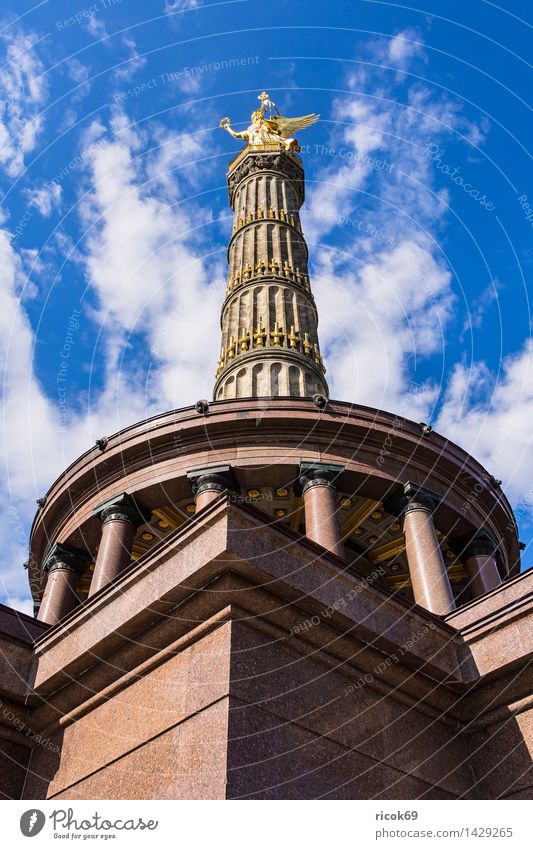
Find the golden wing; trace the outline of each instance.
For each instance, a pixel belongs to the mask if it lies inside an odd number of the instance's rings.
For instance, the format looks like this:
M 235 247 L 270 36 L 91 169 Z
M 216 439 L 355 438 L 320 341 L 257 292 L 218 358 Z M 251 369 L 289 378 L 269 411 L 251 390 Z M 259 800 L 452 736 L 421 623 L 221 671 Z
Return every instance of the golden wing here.
M 278 133 L 285 138 L 291 136 L 295 133 L 313 124 L 321 117 L 313 112 L 307 115 L 291 118 L 280 116 L 271 116 L 267 121 L 273 125 Z

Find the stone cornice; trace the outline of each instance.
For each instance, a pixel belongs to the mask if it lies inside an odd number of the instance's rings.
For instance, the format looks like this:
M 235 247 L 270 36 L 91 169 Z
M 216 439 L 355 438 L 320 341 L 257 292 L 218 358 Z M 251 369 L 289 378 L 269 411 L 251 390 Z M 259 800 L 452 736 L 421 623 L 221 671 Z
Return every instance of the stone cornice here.
M 518 562 L 518 547 L 512 511 L 502 492 L 491 483 L 489 473 L 466 452 L 436 433 L 422 437 L 417 423 L 371 408 L 330 400 L 327 409 L 318 411 L 311 399 L 244 399 L 210 403 L 208 415 L 199 415 L 193 406 L 169 412 L 131 426 L 109 437 L 106 453 L 93 448 L 73 463 L 52 486 L 46 496 L 46 505 L 37 512 L 31 532 L 32 556 L 29 567 L 35 571 L 52 542 L 67 540 L 73 529 L 90 519 L 94 507 L 123 491 L 138 492 L 142 502 L 142 490 L 156 481 L 175 481 L 181 492 L 190 493 L 185 475 L 191 468 L 212 464 L 214 444 L 218 456 L 234 466 L 242 485 L 254 485 L 254 480 L 247 480 L 247 466 L 260 463 L 279 464 L 279 478 L 294 479 L 300 459 L 342 463 L 346 466 L 345 481 L 349 492 L 364 480 L 369 496 L 380 500 L 393 492 L 402 480 L 423 480 L 425 486 L 443 498 L 437 510 L 439 525 L 444 532 L 449 527 L 457 537 L 482 527 L 502 545 L 502 557 L 507 564 Z M 384 463 L 379 463 L 386 440 L 391 443 Z M 271 451 L 272 444 L 277 447 L 275 455 Z
M 242 152 L 243 156 L 235 165 L 231 164 L 227 177 L 229 202 L 232 209 L 235 192 L 239 184 L 248 177 L 260 173 L 270 173 L 278 174 L 289 180 L 296 190 L 300 206 L 304 203 L 304 173 L 302 164 L 293 155 L 281 150 L 255 150 L 249 148 Z

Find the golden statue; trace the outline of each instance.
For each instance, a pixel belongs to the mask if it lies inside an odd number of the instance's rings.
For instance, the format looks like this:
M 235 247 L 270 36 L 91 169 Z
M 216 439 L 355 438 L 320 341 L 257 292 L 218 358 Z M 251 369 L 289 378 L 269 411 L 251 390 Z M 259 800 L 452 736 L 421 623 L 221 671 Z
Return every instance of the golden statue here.
M 281 145 L 287 150 L 300 151 L 300 146 L 292 134 L 315 123 L 321 117 L 314 113 L 293 118 L 288 118 L 280 115 L 276 106 L 269 98 L 267 92 L 262 92 L 258 97 L 261 103 L 260 109 L 253 112 L 251 117 L 252 123 L 245 131 L 237 132 L 231 128 L 229 118 L 225 117 L 221 119 L 220 126 L 229 132 L 234 138 L 245 140 L 251 147 L 273 144 Z M 274 108 L 278 114 L 271 114 Z M 269 115 L 264 117 L 268 109 Z

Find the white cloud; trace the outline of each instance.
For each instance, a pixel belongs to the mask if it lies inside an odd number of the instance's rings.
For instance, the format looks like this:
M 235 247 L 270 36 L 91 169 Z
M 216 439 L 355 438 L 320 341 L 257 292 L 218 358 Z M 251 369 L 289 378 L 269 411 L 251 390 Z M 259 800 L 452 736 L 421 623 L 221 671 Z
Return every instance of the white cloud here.
M 201 90 L 204 78 L 199 74 L 194 75 L 192 73 L 176 79 L 176 87 L 183 93 L 189 95 L 198 94 Z
M 27 508 L 22 511 L 7 494 L 3 493 L 0 496 L 0 531 L 4 543 L 3 550 L 2 567 L 0 571 L 0 597 L 3 603 L 29 614 L 33 616 L 33 604 L 29 590 L 27 572 L 22 568 L 28 557 L 27 533 L 26 528 L 31 516 L 32 506 L 34 511 L 36 504 L 28 501 Z
M 81 62 L 75 57 L 71 57 L 65 61 L 67 72 L 72 80 L 78 83 L 85 83 L 89 80 L 90 74 L 90 67 Z
M 76 109 L 66 108 L 63 113 L 61 121 L 58 128 L 58 133 L 62 134 L 67 130 L 74 126 L 74 125 L 78 120 L 78 113 Z
M 414 56 L 423 56 L 424 52 L 420 34 L 417 30 L 411 29 L 406 29 L 396 34 L 389 42 L 387 48 L 387 57 L 390 63 L 399 68 L 405 67 Z
M 138 71 L 145 66 L 147 61 L 146 57 L 139 55 L 135 41 L 131 35 L 127 34 L 122 36 L 121 43 L 127 49 L 129 56 L 127 63 L 121 63 L 115 69 L 113 74 L 116 79 L 122 81 L 127 81 L 132 79 Z
M 315 177 L 315 185 L 309 189 L 303 215 L 306 231 L 311 241 L 322 239 L 334 230 L 337 222 L 341 222 L 356 209 L 359 216 L 372 217 L 375 226 L 390 233 L 396 241 L 411 237 L 416 231 L 431 228 L 446 214 L 447 191 L 436 190 L 436 171 L 429 156 L 424 151 L 429 142 L 435 143 L 456 133 L 465 134 L 472 131 L 472 125 L 459 113 L 457 105 L 444 98 L 431 98 L 427 91 L 416 86 L 409 89 L 406 103 L 394 103 L 354 95 L 336 99 L 333 111 L 336 128 L 325 147 L 335 152 L 325 159 L 325 164 Z
M 129 58 L 125 61 L 117 56 L 116 64 L 112 74 L 115 79 L 123 82 L 132 79 L 138 71 L 146 65 L 147 59 L 139 54 L 134 37 L 128 32 L 123 33 L 119 38 L 114 39 L 108 33 L 104 22 L 93 13 L 87 17 L 84 25 L 88 32 L 97 39 L 103 41 L 108 50 L 116 50 L 118 44 L 125 48 Z M 71 75 L 84 73 L 82 65 L 75 59 L 76 66 L 69 68 Z
M 350 75 L 350 85 L 360 91 L 336 99 L 333 108 L 333 130 L 325 148 L 333 149 L 308 189 L 303 221 L 315 268 L 314 285 L 320 317 L 319 334 L 327 365 L 332 395 L 391 410 L 413 419 L 430 419 L 440 390 L 433 382 L 416 381 L 416 364 L 422 360 L 443 355 L 445 332 L 453 316 L 452 277 L 438 248 L 448 194 L 437 187 L 437 174 L 424 150 L 428 142 L 474 131 L 457 102 L 418 83 L 407 83 L 405 75 L 393 76 L 386 70 L 379 68 Z M 404 30 L 386 45 L 392 56 L 386 57 L 384 41 L 370 43 L 370 57 L 378 62 L 393 58 L 407 67 L 424 52 L 418 33 Z M 326 244 L 333 233 L 331 249 Z
M 183 194 L 182 187 L 186 185 L 189 189 L 200 189 L 210 168 L 215 167 L 205 162 L 205 144 L 201 133 L 169 132 L 167 128 L 154 122 L 151 125 L 152 154 L 145 159 L 146 177 L 150 184 L 150 189 L 153 193 L 157 188 L 159 199 L 169 201 L 179 199 Z M 203 208 L 202 215 L 204 222 L 212 219 L 212 210 Z
M 28 598 L 27 577 L 21 566 L 27 555 L 27 542 L 24 529 L 28 528 L 36 509 L 35 500 L 44 494 L 56 477 L 100 436 L 117 430 L 154 412 L 154 408 L 147 409 L 147 403 L 133 375 L 125 374 L 111 366 L 104 388 L 80 414 L 75 412 L 76 400 L 70 396 L 70 380 L 66 377 L 68 428 L 64 427 L 59 408 L 59 394 L 55 399 L 47 396 L 35 377 L 33 368 L 34 336 L 23 302 L 28 296 L 28 286 L 21 258 L 11 244 L 10 235 L 5 229 L 0 229 L 0 354 L 3 370 L 3 413 L 1 427 L 0 453 L 3 486 L 0 492 L 0 527 L 4 532 L 4 564 L 0 577 L 5 597 L 20 609 L 20 600 Z M 67 327 L 72 306 L 65 305 L 65 314 L 57 319 Z M 58 348 L 56 365 L 59 371 L 61 358 Z M 78 322 L 87 322 L 88 316 L 82 314 Z
M 168 15 L 172 15 L 186 10 L 198 8 L 200 4 L 199 0 L 165 0 L 164 13 Z
M 109 37 L 104 22 L 93 13 L 86 18 L 84 26 L 91 35 L 98 39 L 108 39 Z
M 17 504 L 34 505 L 35 499 L 43 494 L 53 480 L 75 457 L 92 444 L 102 428 L 108 432 L 120 422 L 130 423 L 132 414 L 142 418 L 145 411 L 142 400 L 135 392 L 128 398 L 131 385 L 125 386 L 120 419 L 115 408 L 116 398 L 112 396 L 116 385 L 115 380 L 109 380 L 94 409 L 80 415 L 75 415 L 73 400 L 68 397 L 67 406 L 70 410 L 68 430 L 63 428 L 58 405 L 59 397 L 47 397 L 34 374 L 33 361 L 35 339 L 24 305 L 28 297 L 28 284 L 22 260 L 11 243 L 9 232 L 0 228 L 0 355 L 3 367 L 3 410 L 1 452 L 4 466 L 3 473 L 4 489 Z M 66 303 L 64 315 L 57 315 L 59 328 L 63 324 L 67 328 L 72 306 Z M 57 367 L 59 372 L 61 358 L 59 348 L 57 354 Z M 88 318 L 82 315 L 77 321 L 82 324 Z M 70 383 L 67 376 L 67 396 Z
M 468 311 L 463 328 L 463 336 L 469 330 L 481 328 L 486 315 L 492 305 L 498 302 L 498 293 L 501 288 L 501 283 L 497 280 L 492 280 L 488 286 L 468 306 Z
M 405 241 L 394 249 L 376 252 L 372 260 L 347 273 L 344 262 L 339 265 L 333 253 L 325 253 L 314 287 L 320 319 L 319 332 L 322 350 L 326 353 L 331 396 L 395 412 L 414 419 L 430 418 L 432 407 L 438 395 L 438 387 L 429 382 L 417 386 L 411 377 L 412 363 L 418 358 L 441 353 L 443 346 L 445 328 L 451 316 L 454 299 L 449 271 L 435 260 L 430 251 L 412 241 Z
M 43 183 L 31 189 L 24 190 L 30 205 L 34 205 L 43 217 L 49 217 L 54 209 L 59 209 L 61 205 L 62 189 L 61 185 L 55 182 Z
M 32 363 L 33 334 L 28 319 L 20 302 L 21 296 L 24 292 L 25 280 L 21 259 L 12 247 L 8 232 L 2 229 L 0 233 L 0 333 L 1 345 L 0 352 L 4 369 L 4 427 L 3 436 L 4 460 L 8 468 L 6 486 L 20 495 L 26 486 L 35 491 L 33 484 L 38 474 L 40 480 L 45 479 L 50 465 L 48 445 L 42 456 L 38 456 L 43 442 L 38 438 L 41 426 L 46 429 L 46 422 L 50 420 L 50 405 L 42 396 L 33 376 Z M 32 459 L 40 461 L 34 465 Z
M 434 226 L 446 212 L 447 191 L 436 191 L 436 173 L 430 158 L 424 151 L 429 143 L 440 143 L 445 139 L 464 139 L 472 145 L 479 144 L 484 137 L 485 125 L 467 120 L 460 102 L 418 81 L 406 82 L 405 75 L 391 75 L 390 71 L 377 67 L 347 73 L 347 84 L 354 92 L 335 98 L 332 111 L 333 129 L 324 147 L 335 152 L 324 158 L 324 165 L 314 177 L 318 185 L 308 188 L 304 219 L 307 233 L 311 241 L 321 239 L 334 230 L 336 219 L 350 215 L 356 209 L 373 216 L 373 223 L 393 234 L 396 241 L 411 238 L 418 228 L 418 218 L 424 230 Z M 401 56 L 405 67 L 424 50 L 420 35 L 415 31 L 405 30 L 394 37 L 386 46 Z M 371 41 L 368 48 L 370 59 L 378 63 L 384 58 L 384 41 Z M 419 42 L 408 49 L 410 40 Z
M 525 505 L 533 518 L 533 441 L 531 423 L 533 419 L 533 342 L 529 339 L 520 351 L 503 359 L 499 374 L 493 374 L 483 362 L 476 363 L 469 368 L 462 364 L 457 364 L 448 383 L 443 405 L 436 423 L 438 430 L 461 445 L 474 456 L 495 476 L 503 480 L 504 489 L 515 505 Z
M 128 122 L 118 116 L 115 120 L 115 137 L 102 136 L 103 128 L 94 127 L 83 158 L 90 164 L 92 189 L 80 208 L 85 226 L 93 225 L 87 236 L 85 260 L 88 278 L 100 301 L 99 319 L 108 330 L 113 327 L 116 341 L 117 333 L 143 332 L 156 361 L 152 386 L 160 406 L 188 403 L 196 399 L 199 383 L 211 384 L 216 350 L 209 342 L 218 331 L 217 320 L 223 286 L 220 273 L 218 285 L 209 285 L 201 241 L 195 234 L 195 210 L 189 202 L 186 213 L 179 204 L 170 205 L 162 200 L 175 178 L 164 168 L 174 163 L 177 149 L 183 151 L 187 144 L 181 137 L 168 137 L 166 153 L 155 152 L 144 161 L 133 156 L 141 140 L 131 129 L 120 131 Z
M 34 44 L 37 39 L 35 35 L 7 31 L 2 35 L 1 40 L 5 53 L 0 69 L 0 102 L 2 106 L 0 113 L 0 165 L 10 177 L 17 177 L 25 170 L 25 157 L 34 150 L 44 122 L 41 108 L 46 98 L 47 88 L 43 65 L 36 53 Z

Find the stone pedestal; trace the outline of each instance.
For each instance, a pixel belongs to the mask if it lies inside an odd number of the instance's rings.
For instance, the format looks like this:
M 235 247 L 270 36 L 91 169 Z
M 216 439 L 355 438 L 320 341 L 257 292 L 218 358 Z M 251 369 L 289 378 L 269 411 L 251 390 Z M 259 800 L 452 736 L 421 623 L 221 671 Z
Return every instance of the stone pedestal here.
M 235 490 L 236 486 L 230 465 L 227 465 L 191 471 L 187 474 L 195 498 L 196 508 L 196 513 L 218 498 L 222 492 Z
M 462 559 L 469 578 L 469 585 L 474 599 L 497 587 L 502 583 L 496 560 L 497 544 L 488 534 L 481 532 L 472 537 L 463 539 L 458 543 L 457 547 L 461 554 Z
M 43 569 L 48 575 L 44 594 L 37 618 L 47 624 L 55 625 L 81 602 L 77 594 L 77 586 L 79 577 L 91 559 L 89 553 L 68 545 L 56 544 L 50 552 L 43 565 Z
M 344 557 L 344 548 L 341 537 L 338 515 L 336 482 L 344 470 L 343 466 L 335 464 L 307 463 L 301 463 L 299 481 L 304 501 L 305 523 L 307 537 L 338 556 Z
M 404 486 L 403 491 L 386 504 L 386 510 L 402 518 L 408 564 L 415 602 L 433 613 L 443 615 L 455 609 L 455 601 L 435 530 L 432 513 L 435 507 L 435 495 L 414 484 L 409 483 Z
M 124 494 L 99 506 L 93 511 L 102 519 L 102 535 L 92 580 L 89 591 L 89 597 L 115 579 L 130 562 L 132 545 L 137 527 L 147 519 L 147 515 L 131 496 Z

